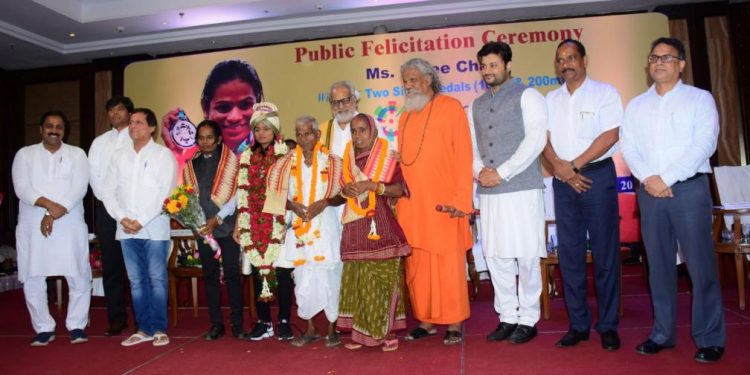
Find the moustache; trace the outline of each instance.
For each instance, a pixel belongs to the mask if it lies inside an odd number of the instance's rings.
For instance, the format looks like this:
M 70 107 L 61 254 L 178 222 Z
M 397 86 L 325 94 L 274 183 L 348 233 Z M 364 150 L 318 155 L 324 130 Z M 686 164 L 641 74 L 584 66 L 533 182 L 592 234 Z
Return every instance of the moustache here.
M 60 137 L 62 135 L 58 133 L 48 133 L 45 135 L 50 136 L 56 136 Z
M 569 72 L 569 71 L 574 72 L 575 72 L 575 69 L 569 68 L 564 68 L 561 73 L 564 73 L 562 74 Z

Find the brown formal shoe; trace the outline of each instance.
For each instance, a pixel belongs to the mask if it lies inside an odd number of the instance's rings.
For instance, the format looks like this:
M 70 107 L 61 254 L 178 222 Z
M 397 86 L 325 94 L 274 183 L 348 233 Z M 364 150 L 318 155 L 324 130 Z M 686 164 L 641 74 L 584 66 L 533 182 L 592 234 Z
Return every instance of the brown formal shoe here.
M 109 327 L 104 333 L 105 336 L 109 337 L 113 336 L 117 336 L 127 329 L 128 325 L 127 326 L 127 322 L 113 322 Z

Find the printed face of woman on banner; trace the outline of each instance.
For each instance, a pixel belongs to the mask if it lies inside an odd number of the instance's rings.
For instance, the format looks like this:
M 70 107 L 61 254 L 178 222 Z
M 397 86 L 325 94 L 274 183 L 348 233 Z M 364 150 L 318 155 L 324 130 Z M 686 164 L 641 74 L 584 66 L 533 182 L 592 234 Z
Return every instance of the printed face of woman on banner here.
M 253 105 L 263 99 L 262 85 L 255 69 L 249 64 L 240 60 L 229 60 L 218 63 L 208 76 L 203 92 L 201 103 L 205 119 L 216 121 L 221 128 L 224 143 L 238 154 L 253 143 L 253 136 L 250 126 L 250 119 L 253 113 Z

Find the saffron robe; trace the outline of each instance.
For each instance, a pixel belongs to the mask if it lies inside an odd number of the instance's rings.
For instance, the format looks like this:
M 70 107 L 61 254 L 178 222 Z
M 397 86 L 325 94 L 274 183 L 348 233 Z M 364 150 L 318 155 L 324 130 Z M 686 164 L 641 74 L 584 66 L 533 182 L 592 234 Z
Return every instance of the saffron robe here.
M 467 116 L 459 100 L 438 94 L 419 111 L 402 113 L 399 120 L 399 149 L 402 163 L 401 167 L 408 191 L 408 197 L 400 198 L 397 205 L 398 220 L 412 249 L 412 255 L 406 258 L 406 281 L 415 318 L 419 321 L 438 324 L 449 324 L 461 322 L 469 317 L 469 303 L 465 264 L 467 251 L 473 244 L 467 216 L 460 218 L 450 218 L 448 214 L 436 210 L 436 205 L 449 205 L 468 213 L 472 211 L 472 146 Z

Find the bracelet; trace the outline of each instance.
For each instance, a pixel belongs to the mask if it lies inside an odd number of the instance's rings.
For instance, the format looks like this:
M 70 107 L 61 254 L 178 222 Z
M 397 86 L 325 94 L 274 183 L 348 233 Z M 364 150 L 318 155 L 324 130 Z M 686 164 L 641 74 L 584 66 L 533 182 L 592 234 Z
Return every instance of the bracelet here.
M 572 168 L 572 169 L 575 173 L 579 173 L 580 171 L 580 169 L 575 165 L 575 161 L 571 161 L 570 164 L 570 165 Z
M 386 187 L 385 184 L 381 183 L 378 183 L 377 195 L 383 195 L 385 192 Z

